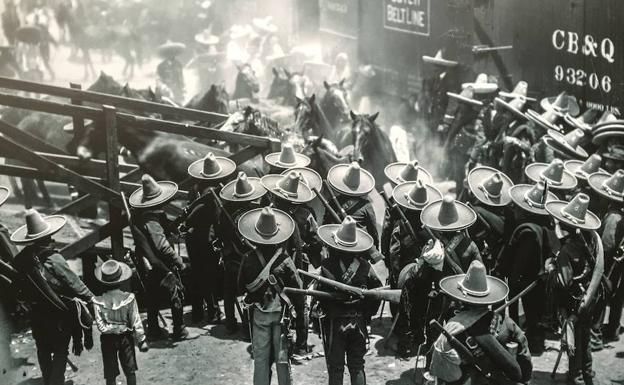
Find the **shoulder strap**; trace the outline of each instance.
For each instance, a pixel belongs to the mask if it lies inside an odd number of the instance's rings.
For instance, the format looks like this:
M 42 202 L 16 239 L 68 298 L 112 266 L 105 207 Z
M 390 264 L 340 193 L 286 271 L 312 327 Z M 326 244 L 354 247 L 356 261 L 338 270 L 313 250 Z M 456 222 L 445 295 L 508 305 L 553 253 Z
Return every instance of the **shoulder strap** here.
M 250 292 L 253 292 L 259 289 L 269 278 L 271 274 L 271 270 L 273 265 L 277 259 L 282 253 L 282 248 L 278 248 L 278 249 L 268 263 L 266 263 L 261 271 L 255 279 L 250 283 L 246 285 L 246 289 Z
M 369 201 L 365 199 L 353 199 L 349 200 L 342 204 L 341 205 L 345 212 L 350 215 L 351 214 L 359 210 L 369 203 Z
M 359 259 L 360 258 L 354 258 L 353 260 L 347 268 L 342 261 L 342 260 L 339 261 L 341 269 L 344 271 L 341 277 L 341 281 L 346 284 L 350 284 L 359 269 L 361 263 Z

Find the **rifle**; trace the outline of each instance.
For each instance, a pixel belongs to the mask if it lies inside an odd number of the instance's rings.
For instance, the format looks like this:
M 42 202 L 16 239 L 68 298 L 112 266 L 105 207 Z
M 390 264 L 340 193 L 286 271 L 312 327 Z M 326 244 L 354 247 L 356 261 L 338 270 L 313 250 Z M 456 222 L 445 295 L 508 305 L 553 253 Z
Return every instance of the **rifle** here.
M 395 304 L 400 303 L 401 291 L 400 289 L 392 290 L 378 290 L 364 289 L 345 284 L 322 276 L 299 269 L 298 270 L 299 273 L 312 279 L 320 283 L 331 287 L 339 291 L 357 299 L 361 299 L 365 298 L 375 300 L 388 301 Z
M 333 292 L 329 292 L 317 290 L 307 289 L 302 289 L 287 287 L 286 286 L 283 290 L 284 293 L 289 294 L 302 295 L 314 297 L 323 299 L 338 300 L 349 300 L 349 298 L 341 293 Z
M 384 200 L 389 211 L 393 208 L 398 212 L 411 238 L 416 242 L 417 238 L 415 231 L 402 209 L 396 204 L 392 204 L 389 199 L 385 191 L 381 190 L 379 193 Z
M 320 193 L 315 187 L 312 187 L 312 190 L 316 195 L 319 199 L 322 204 L 333 219 L 336 223 L 340 223 L 342 222 L 340 218 L 333 208 L 331 206 L 329 203 Z
M 142 291 L 146 294 L 146 287 L 144 281 L 144 277 L 141 276 L 145 273 L 143 264 L 139 264 L 135 254 L 133 253 L 129 253 L 130 258 L 135 266 L 137 270 L 137 275 L 138 281 Z M 133 236 L 133 238 L 138 237 L 135 230 L 136 228 L 133 222 L 130 210 L 125 196 L 125 192 L 121 191 L 121 199 L 123 203 L 126 214 L 127 220 Z
M 332 189 L 331 186 L 328 185 L 327 181 L 324 181 L 325 185 L 326 185 L 326 189 L 329 193 L 331 199 L 333 203 L 338 209 L 340 213 L 340 217 L 343 219 L 347 217 L 347 214 L 343 207 L 340 204 L 337 199 L 337 198 Z M 338 223 L 342 222 L 341 219 Z

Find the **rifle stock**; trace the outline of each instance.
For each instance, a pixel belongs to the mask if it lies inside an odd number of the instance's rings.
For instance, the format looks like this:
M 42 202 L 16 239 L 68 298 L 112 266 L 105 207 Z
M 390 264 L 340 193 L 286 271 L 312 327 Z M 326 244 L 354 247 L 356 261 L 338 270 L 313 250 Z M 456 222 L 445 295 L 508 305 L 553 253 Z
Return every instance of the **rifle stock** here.
M 336 223 L 340 223 L 342 222 L 339 216 L 338 215 L 328 202 L 315 187 L 312 187 L 312 190 L 316 195 L 327 211 Z
M 139 284 L 143 292 L 146 293 L 146 288 L 144 280 L 146 273 L 146 269 L 145 264 L 140 264 L 136 257 L 134 253 L 130 252 L 129 254 L 132 261 L 137 271 L 137 276 Z M 123 203 L 127 218 L 129 226 L 134 239 L 135 235 L 135 228 L 129 206 L 124 192 L 120 191 L 121 199 Z
M 379 193 L 384 200 L 389 210 L 393 208 L 398 212 L 410 236 L 414 242 L 417 242 L 417 237 L 414 229 L 402 210 L 402 209 L 395 204 L 393 205 L 390 201 L 385 191 L 381 190 Z
M 332 201 L 340 211 L 340 217 L 342 217 L 342 219 L 346 218 L 347 214 L 343 207 L 342 207 L 338 201 L 336 196 L 333 191 L 331 187 L 327 182 L 328 181 L 324 181 L 327 190 L 329 194 Z M 338 222 L 339 223 L 342 221 Z

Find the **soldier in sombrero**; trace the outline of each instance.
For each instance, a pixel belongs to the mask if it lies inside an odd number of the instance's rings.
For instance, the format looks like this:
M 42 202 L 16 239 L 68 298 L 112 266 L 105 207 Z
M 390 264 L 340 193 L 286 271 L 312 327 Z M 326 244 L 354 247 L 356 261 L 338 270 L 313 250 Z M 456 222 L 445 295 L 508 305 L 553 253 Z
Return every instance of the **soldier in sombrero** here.
M 147 337 L 153 339 L 162 339 L 168 336 L 167 330 L 160 328 L 158 322 L 158 313 L 162 300 L 166 299 L 170 306 L 173 324 L 173 336 L 176 341 L 195 337 L 189 333 L 184 324 L 183 317 L 183 287 L 178 273 L 185 268 L 185 264 L 169 239 L 171 232 L 171 221 L 164 212 L 163 207 L 173 199 L 178 189 L 177 183 L 167 181 L 156 181 L 148 174 L 143 174 L 141 181 L 142 185 L 130 195 L 128 202 L 132 211 L 133 223 L 146 239 L 146 243 L 136 242 L 135 251 L 141 258 L 146 258 L 151 266 L 146 282 L 146 289 L 150 294 L 147 298 Z
M 323 319 L 324 336 L 327 336 L 325 343 L 326 360 L 328 373 L 328 384 L 333 385 L 343 384 L 345 357 L 352 385 L 366 385 L 366 379 L 364 368 L 368 334 L 366 323 L 377 311 L 380 301 L 355 298 L 349 301 L 333 300 L 321 300 L 320 303 L 326 315 Z M 331 224 L 320 226 L 318 230 L 319 237 L 327 247 L 328 257 L 322 262 L 321 275 L 330 279 L 349 285 L 361 288 L 370 289 L 380 287 L 381 283 L 374 272 L 372 267 L 367 261 L 368 250 L 373 246 L 373 238 L 363 230 L 359 228 L 353 218 L 347 216 L 341 224 Z
M 531 355 L 524 334 L 517 324 L 507 316 L 493 313 L 488 307 L 504 301 L 509 291 L 507 285 L 500 279 L 486 275 L 485 265 L 478 261 L 473 261 L 465 274 L 455 275 L 443 278 L 439 284 L 442 291 L 453 301 L 459 305 L 459 310 L 443 327 L 473 354 L 477 366 L 491 375 L 487 378 L 475 368 L 461 352 L 455 349 L 444 335 L 440 335 L 434 345 L 431 367 L 431 374 L 446 384 L 508 384 L 526 383 L 530 380 L 532 371 Z
M 20 274 L 19 283 L 26 301 L 31 305 L 31 325 L 36 347 L 39 365 L 45 385 L 61 385 L 65 383 L 64 375 L 68 356 L 70 340 L 74 334 L 73 327 L 75 321 L 72 317 L 75 312 L 69 311 L 70 306 L 76 307 L 72 300 L 79 299 L 89 303 L 93 302 L 94 295 L 70 268 L 66 260 L 54 247 L 52 236 L 62 229 L 66 222 L 64 216 L 56 215 L 43 217 L 35 209 L 26 210 L 25 220 L 26 224 L 13 232 L 10 239 L 16 244 L 25 246 L 14 259 L 14 265 Z M 88 345 L 85 340 L 85 348 L 90 349 L 92 342 Z M 76 348 L 76 339 L 73 346 Z
M 245 301 L 252 312 L 252 345 L 254 353 L 254 385 L 271 384 L 271 368 L 274 361 L 276 365 L 278 385 L 290 385 L 292 381 L 287 339 L 293 307 L 300 307 L 297 302 L 303 299 L 295 297 L 290 298 L 282 291 L 284 287 L 302 288 L 302 284 L 293 260 L 289 254 L 285 244 L 295 231 L 295 221 L 284 211 L 268 206 L 247 211 L 238 218 L 238 232 L 255 246 L 256 250 L 247 256 L 241 269 L 241 283 L 245 285 L 247 294 Z
M 315 197 L 315 193 L 311 190 L 311 186 L 319 190 L 321 186 L 320 176 L 312 175 L 309 181 L 305 179 L 304 172 L 310 175 L 314 170 L 295 169 L 288 169 L 280 175 L 270 174 L 261 178 L 262 184 L 274 199 L 274 207 L 282 210 L 291 216 L 295 223 L 295 229 L 291 238 L 287 244 L 288 252 L 292 257 L 298 269 L 308 271 L 310 262 L 308 258 L 309 255 L 320 255 L 322 246 L 317 236 L 318 225 L 312 210 L 308 205 Z M 309 309 L 307 301 L 299 301 L 303 308 L 296 308 L 297 317 L 296 324 L 297 339 L 295 345 L 294 353 L 300 357 L 310 352 L 308 344 Z
M 190 204 L 184 209 L 183 222 L 186 235 L 186 243 L 191 266 L 191 284 L 188 291 L 191 296 L 193 322 L 201 322 L 204 318 L 204 307 L 207 312 L 207 320 L 219 322 L 220 318 L 220 311 L 218 305 L 218 294 L 221 290 L 217 286 L 221 274 L 219 264 L 220 256 L 213 246 L 212 234 L 216 233 L 217 221 L 217 207 L 212 197 L 209 193 L 211 187 L 219 191 L 218 184 L 234 173 L 237 165 L 232 160 L 209 153 L 206 157 L 193 162 L 188 168 L 188 173 L 194 182 L 193 191 Z
M 168 41 L 157 48 L 159 56 L 163 59 L 158 65 L 156 69 L 158 80 L 161 83 L 171 92 L 173 100 L 180 104 L 184 102 L 184 98 L 185 88 L 183 70 L 184 67 L 177 57 L 185 51 L 186 46 L 182 43 Z
M 595 214 L 588 210 L 589 198 L 586 194 L 578 193 L 570 202 L 559 200 L 547 202 L 544 207 L 555 221 L 557 234 L 560 239 L 561 247 L 556 255 L 546 260 L 545 266 L 548 273 L 548 297 L 554 298 L 556 315 L 562 323 L 564 331 L 569 334 L 566 338 L 569 344 L 573 341 L 574 345 L 568 346 L 569 368 L 568 374 L 570 381 L 576 384 L 593 385 L 592 357 L 590 335 L 592 326 L 599 316 L 596 305 L 604 295 L 603 287 L 601 283 L 604 269 L 604 259 L 598 254 L 602 249 L 602 242 L 594 231 L 601 227 L 601 221 Z M 595 268 L 599 274 L 591 274 Z

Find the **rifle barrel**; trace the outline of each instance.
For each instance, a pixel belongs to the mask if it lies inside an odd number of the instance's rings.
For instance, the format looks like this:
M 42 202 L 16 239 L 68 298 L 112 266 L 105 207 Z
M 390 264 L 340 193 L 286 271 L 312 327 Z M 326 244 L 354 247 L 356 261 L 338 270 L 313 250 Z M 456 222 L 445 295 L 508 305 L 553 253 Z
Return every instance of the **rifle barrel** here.
M 312 191 L 314 192 L 321 202 L 322 203 L 326 210 L 332 217 L 336 223 L 340 223 L 342 222 L 340 218 L 333 208 L 331 207 L 329 203 L 320 193 L 316 187 L 312 187 Z
M 331 279 L 299 269 L 298 270 L 299 273 L 320 283 L 334 288 L 340 291 L 348 294 L 354 296 L 362 298 L 364 295 L 364 290 L 360 288 L 354 287 Z
M 343 219 L 346 218 L 347 214 L 343 207 L 340 205 L 334 192 L 327 182 L 328 181 L 324 181 L 325 184 L 328 192 L 332 201 L 336 206 L 338 208 Z
M 393 208 L 398 212 L 410 236 L 414 242 L 417 242 L 417 237 L 414 229 L 402 210 L 398 205 L 391 203 L 385 191 L 381 190 L 379 193 L 385 201 L 388 208 L 390 210 Z
M 287 294 L 292 294 L 309 296 L 326 299 L 336 300 L 347 299 L 342 293 L 322 291 L 321 290 L 303 289 L 286 287 L 282 290 Z

